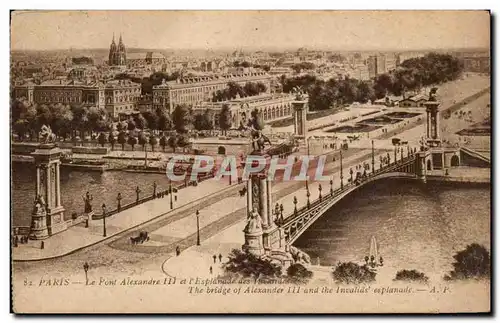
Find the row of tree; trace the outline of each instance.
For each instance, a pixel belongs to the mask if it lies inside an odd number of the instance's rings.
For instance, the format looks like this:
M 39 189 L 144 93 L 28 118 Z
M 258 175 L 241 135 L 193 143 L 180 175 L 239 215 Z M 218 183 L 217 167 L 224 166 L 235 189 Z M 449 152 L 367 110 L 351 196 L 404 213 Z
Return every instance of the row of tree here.
M 224 90 L 219 90 L 214 93 L 212 99 L 213 102 L 217 102 L 235 99 L 237 96 L 242 97 L 253 96 L 267 91 L 266 85 L 261 82 L 248 82 L 243 86 L 235 82 L 229 82 Z
M 167 131 L 174 130 L 180 134 L 186 134 L 190 129 L 203 130 L 211 130 L 218 126 L 221 130 L 226 131 L 232 127 L 232 119 L 231 112 L 228 106 L 224 105 L 219 113 L 218 124 L 214 124 L 214 112 L 208 110 L 196 113 L 187 105 L 177 105 L 171 115 L 168 110 L 162 108 L 133 115 L 126 120 L 115 123 L 107 117 L 106 109 L 95 107 L 87 107 L 77 104 L 66 105 L 62 104 L 32 105 L 25 101 L 13 100 L 11 103 L 12 129 L 22 140 L 28 136 L 32 140 L 37 140 L 36 135 L 43 125 L 48 125 L 57 136 L 65 139 L 79 137 L 83 138 L 94 133 L 113 131 L 131 131 L 148 129 L 153 131 Z
M 146 151 L 146 145 L 149 144 L 154 152 L 157 145 L 161 146 L 164 152 L 167 146 L 171 148 L 175 152 L 178 147 L 183 148 L 189 146 L 189 137 L 184 134 L 174 134 L 168 137 L 164 134 L 160 136 L 152 135 L 148 137 L 142 132 L 140 132 L 136 135 L 121 129 L 117 135 L 115 131 L 110 131 L 109 133 L 103 132 L 100 133 L 97 139 L 98 143 L 103 147 L 109 142 L 113 151 L 116 144 L 121 145 L 121 149 L 125 151 L 125 144 L 131 145 L 133 151 L 136 144 L 140 144 Z
M 174 72 L 170 74 L 162 72 L 155 72 L 148 77 L 140 78 L 124 73 L 116 75 L 115 78 L 119 80 L 126 79 L 130 80 L 133 82 L 141 84 L 141 94 L 145 95 L 152 94 L 153 86 L 160 85 L 164 81 L 170 81 L 175 80 L 180 77 L 180 72 Z
M 280 81 L 284 92 L 291 92 L 295 87 L 299 86 L 309 94 L 310 110 L 321 110 L 333 108 L 339 105 L 356 102 L 365 103 L 371 100 L 383 98 L 390 94 L 405 96 L 407 91 L 418 90 L 422 87 L 441 83 L 457 79 L 461 75 L 463 68 L 459 60 L 450 55 L 431 53 L 423 57 L 413 58 L 405 61 L 395 70 L 380 75 L 370 81 L 362 81 L 347 77 L 338 80 L 332 79 L 327 81 L 321 80 L 312 75 L 307 75 L 291 78 L 281 77 Z

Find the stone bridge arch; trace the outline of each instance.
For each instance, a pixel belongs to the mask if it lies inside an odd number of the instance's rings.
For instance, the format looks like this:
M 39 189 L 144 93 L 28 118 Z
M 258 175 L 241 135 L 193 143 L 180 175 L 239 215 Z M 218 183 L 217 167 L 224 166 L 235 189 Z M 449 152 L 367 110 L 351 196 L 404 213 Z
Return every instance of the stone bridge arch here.
M 333 199 L 329 201 L 325 196 L 325 201 L 318 206 L 312 206 L 311 209 L 307 210 L 304 215 L 288 223 L 285 222 L 285 226 L 283 229 L 285 237 L 286 245 L 290 246 L 318 219 L 333 206 L 339 202 L 344 198 L 355 191 L 369 183 L 371 183 L 382 179 L 393 178 L 417 179 L 415 174 L 403 172 L 390 172 L 388 173 L 383 173 L 367 179 L 358 185 L 353 185 Z

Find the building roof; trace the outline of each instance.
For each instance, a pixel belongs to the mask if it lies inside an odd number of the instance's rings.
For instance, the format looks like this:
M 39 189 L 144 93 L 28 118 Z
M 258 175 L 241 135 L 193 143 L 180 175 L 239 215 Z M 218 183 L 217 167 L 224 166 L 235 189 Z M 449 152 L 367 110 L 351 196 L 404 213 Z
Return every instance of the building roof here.
M 427 96 L 426 96 L 422 94 L 419 94 L 409 98 L 411 100 L 416 102 L 419 101 L 423 100 L 427 100 Z
M 215 84 L 223 82 L 238 81 L 255 81 L 260 80 L 264 78 L 271 78 L 271 75 L 264 72 L 251 72 L 253 73 L 237 74 L 221 74 L 209 76 L 188 77 L 180 78 L 176 80 L 163 83 L 160 85 L 152 87 L 155 88 L 175 88 L 190 87 L 191 84 L 195 84 L 199 85 L 204 84 Z

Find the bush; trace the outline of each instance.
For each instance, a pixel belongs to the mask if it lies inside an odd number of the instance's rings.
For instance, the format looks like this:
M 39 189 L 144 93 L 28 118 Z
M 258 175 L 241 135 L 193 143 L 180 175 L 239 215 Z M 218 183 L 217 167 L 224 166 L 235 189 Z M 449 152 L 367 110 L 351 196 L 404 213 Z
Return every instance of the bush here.
M 419 272 L 416 270 L 408 270 L 404 269 L 406 270 L 401 270 L 397 272 L 394 281 L 399 281 L 416 282 L 420 282 L 424 283 L 428 282 L 429 278 L 423 273 Z
M 274 264 L 269 261 L 256 256 L 250 253 L 246 253 L 238 249 L 233 249 L 229 255 L 229 259 L 227 263 L 224 264 L 224 269 L 226 273 L 233 273 L 238 274 L 244 277 L 250 277 L 254 278 L 265 277 L 278 277 L 282 275 L 282 270 L 280 266 Z
M 346 263 L 341 263 L 337 265 L 332 274 L 334 279 L 337 283 L 352 284 L 369 283 L 375 281 L 376 273 L 370 269 L 367 265 L 359 265 L 352 262 Z
M 489 253 L 486 248 L 476 243 L 467 246 L 464 250 L 460 251 L 452 257 L 457 261 L 453 264 L 454 270 L 444 277 L 445 280 L 481 279 L 490 279 L 490 268 L 491 262 Z
M 313 276 L 313 272 L 307 269 L 306 267 L 299 263 L 295 263 L 290 266 L 287 270 L 287 275 L 295 281 L 304 283 L 310 280 Z

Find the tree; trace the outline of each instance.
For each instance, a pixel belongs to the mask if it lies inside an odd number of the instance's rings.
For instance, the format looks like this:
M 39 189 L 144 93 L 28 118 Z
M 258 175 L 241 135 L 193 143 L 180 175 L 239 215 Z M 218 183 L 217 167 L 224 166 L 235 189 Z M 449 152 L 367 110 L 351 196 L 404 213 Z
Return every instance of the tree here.
M 159 115 L 156 113 L 149 111 L 147 111 L 142 114 L 150 130 L 158 130 L 159 128 Z
M 100 127 L 103 127 L 101 121 L 105 120 L 106 112 L 104 108 L 93 107 L 89 107 L 87 111 L 88 125 L 88 130 L 95 131 Z
M 149 145 L 150 143 L 153 153 L 155 149 L 155 147 L 158 143 L 158 138 L 156 136 L 152 135 L 151 137 L 150 135 L 149 141 Z
M 224 104 L 221 109 L 219 119 L 219 128 L 225 133 L 231 128 L 232 122 L 232 117 L 231 112 L 228 105 Z
M 394 281 L 418 282 L 424 283 L 428 282 L 429 278 L 423 273 L 420 272 L 416 270 L 401 270 L 396 273 L 396 275 Z
M 165 148 L 168 144 L 168 140 L 166 136 L 164 135 L 163 134 L 160 138 L 160 145 L 163 149 L 164 152 L 165 150 Z
M 253 96 L 259 94 L 259 88 L 257 84 L 258 83 L 251 82 L 247 82 L 243 88 L 245 97 L 246 96 Z
M 485 247 L 476 243 L 474 243 L 469 245 L 463 250 L 456 253 L 453 257 L 456 260 L 453 264 L 454 270 L 444 277 L 445 280 L 483 279 L 490 279 L 490 271 L 491 261 L 489 253 Z
M 263 93 L 267 91 L 267 86 L 263 83 L 261 82 L 257 82 L 257 85 L 258 93 Z M 269 66 L 268 69 L 267 71 L 269 71 Z
M 257 130 L 263 130 L 265 125 L 258 110 L 256 109 L 254 109 L 251 113 L 251 119 L 252 127 Z
M 174 110 L 172 114 L 172 120 L 175 130 L 179 133 L 186 133 L 188 130 L 188 128 L 192 121 L 192 118 L 191 113 L 188 106 L 183 104 L 184 105 L 178 105 Z
M 358 96 L 356 99 L 357 102 L 364 103 L 368 102 L 370 100 L 374 100 L 375 98 L 375 92 L 373 86 L 369 82 L 365 81 L 360 81 L 358 84 L 357 88 Z
M 196 130 L 209 130 L 213 129 L 212 116 L 209 110 L 207 110 L 202 114 L 196 114 L 194 118 L 193 125 Z
M 127 143 L 132 146 L 132 150 L 134 150 L 134 147 L 138 142 L 137 138 L 134 136 L 129 136 L 128 139 Z
M 105 145 L 107 140 L 106 139 L 106 134 L 103 132 L 101 132 L 98 137 L 98 141 L 102 148 L 103 146 L 104 148 L 104 144 Z
M 233 249 L 229 255 L 229 259 L 223 266 L 225 272 L 240 275 L 244 277 L 258 278 L 262 277 L 273 278 L 281 276 L 282 272 L 282 268 L 279 266 L 269 261 L 256 256 L 250 253 L 246 253 L 238 249 Z
M 111 145 L 111 149 L 114 150 L 114 146 L 117 140 L 117 139 L 114 134 L 112 130 L 111 130 L 108 135 L 108 140 Z
M 165 131 L 171 130 L 173 128 L 173 124 L 171 119 L 169 115 L 167 114 L 162 114 L 159 114 L 158 121 L 158 130 Z
M 302 264 L 298 263 L 293 263 L 287 270 L 287 276 L 289 276 L 294 281 L 298 283 L 305 283 L 310 280 L 313 276 L 313 272 L 304 267 Z
M 227 84 L 227 92 L 226 99 L 234 99 L 238 96 L 243 97 L 245 96 L 245 93 L 242 87 L 237 83 L 233 81 L 232 81 Z
M 145 150 L 145 146 L 148 142 L 148 140 L 144 133 L 142 132 L 141 132 L 138 137 L 138 143 L 143 146 L 143 150 Z
M 118 143 L 122 146 L 122 150 L 124 150 L 124 146 L 127 141 L 127 135 L 125 131 L 123 130 L 119 132 L 118 139 Z
M 136 125 L 133 119 L 130 119 L 127 124 L 127 130 L 132 131 L 136 129 Z
M 24 139 L 25 136 L 28 131 L 29 127 L 28 121 L 24 119 L 19 119 L 15 121 L 13 125 L 13 129 L 17 134 L 21 140 Z
M 333 278 L 337 283 L 350 284 L 370 283 L 375 281 L 376 273 L 369 268 L 366 264 L 361 266 L 353 262 L 349 262 L 345 263 L 341 263 L 334 268 L 333 274 Z
M 189 138 L 187 134 L 180 134 L 176 136 L 177 140 L 177 146 L 183 148 L 183 151 L 186 150 L 184 149 L 190 145 L 190 143 Z
M 138 129 L 145 129 L 147 126 L 147 122 L 143 115 L 141 114 L 139 114 L 135 116 L 134 120 L 135 124 Z
M 176 135 L 172 136 L 171 135 L 168 139 L 168 146 L 171 147 L 174 153 L 176 152 L 176 148 L 178 147 L 178 139 Z

